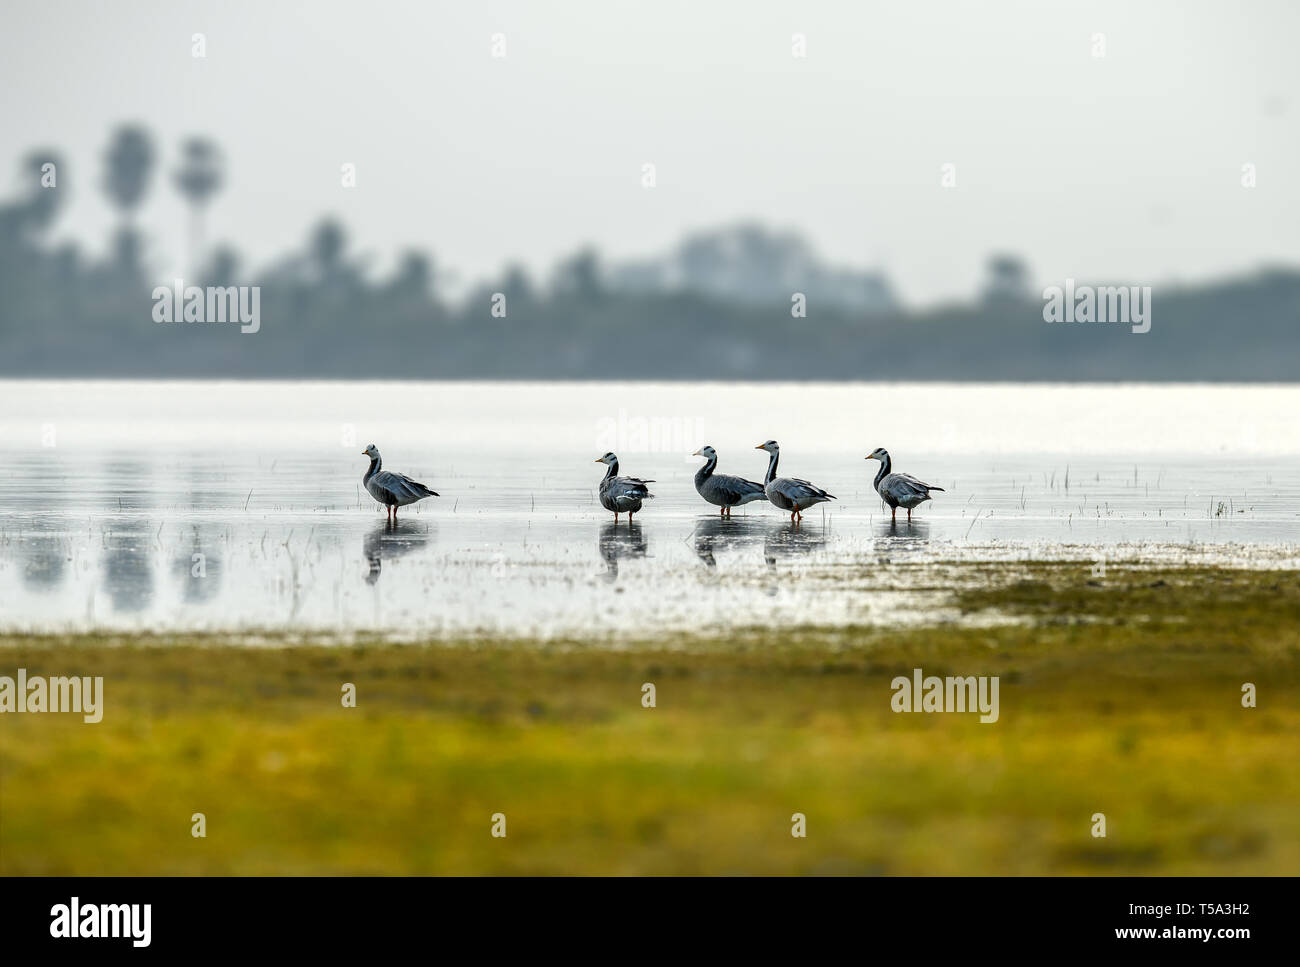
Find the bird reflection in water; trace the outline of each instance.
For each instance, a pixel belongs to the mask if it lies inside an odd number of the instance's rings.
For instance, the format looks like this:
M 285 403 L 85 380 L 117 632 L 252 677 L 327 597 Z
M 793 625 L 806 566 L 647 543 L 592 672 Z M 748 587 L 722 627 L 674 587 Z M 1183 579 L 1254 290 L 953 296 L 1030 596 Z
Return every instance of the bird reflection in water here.
M 764 524 L 759 521 L 740 518 L 707 517 L 697 523 L 692 536 L 693 549 L 702 562 L 710 568 L 716 567 L 715 552 L 732 550 L 756 544 L 763 540 L 765 533 Z
M 789 560 L 805 555 L 825 547 L 827 542 L 821 530 L 813 527 L 802 527 L 795 524 L 783 523 L 768 529 L 764 543 L 764 557 L 767 565 L 772 568 L 776 567 L 778 561 Z
M 365 582 L 373 586 L 379 579 L 383 561 L 395 559 L 426 547 L 433 538 L 433 528 L 427 523 L 409 520 L 390 520 L 374 526 L 363 538 L 363 552 L 369 564 L 369 570 Z
M 634 522 L 622 527 L 610 522 L 602 525 L 599 533 L 598 550 L 607 569 L 602 575 L 606 580 L 611 582 L 618 578 L 619 570 L 619 562 L 624 559 L 645 558 L 647 551 L 647 541 L 643 533 L 641 524 Z
M 896 551 L 919 550 L 927 548 L 930 542 L 930 524 L 925 521 L 916 520 L 908 521 L 895 521 L 887 519 L 877 524 L 874 529 L 874 543 L 877 551 Z

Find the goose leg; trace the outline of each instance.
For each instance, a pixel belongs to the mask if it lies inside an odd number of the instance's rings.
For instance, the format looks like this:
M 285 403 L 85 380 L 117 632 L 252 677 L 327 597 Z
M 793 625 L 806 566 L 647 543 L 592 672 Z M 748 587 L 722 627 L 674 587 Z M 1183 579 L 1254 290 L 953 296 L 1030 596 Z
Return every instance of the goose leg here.
M 896 522 L 896 507 L 891 508 L 891 522 Z
M 617 524 L 619 520 L 619 512 L 615 512 L 615 523 Z
M 909 507 L 907 514 L 907 521 L 910 523 L 912 519 L 912 512 L 910 508 Z

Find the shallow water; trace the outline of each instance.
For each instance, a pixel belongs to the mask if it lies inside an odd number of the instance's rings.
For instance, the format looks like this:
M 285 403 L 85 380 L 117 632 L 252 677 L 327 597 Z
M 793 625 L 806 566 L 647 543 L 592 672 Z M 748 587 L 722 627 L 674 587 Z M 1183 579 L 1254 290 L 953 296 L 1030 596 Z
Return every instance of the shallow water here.
M 1075 558 L 1083 571 L 1104 560 L 1219 561 L 1258 566 L 1300 567 L 1300 389 L 1294 387 L 849 385 L 186 383 L 0 382 L 0 447 L 7 471 L 0 480 L 0 630 L 242 630 L 324 635 L 371 631 L 392 637 L 486 633 L 643 637 L 740 625 L 934 620 L 944 561 Z M 770 436 L 782 442 L 781 473 L 809 478 L 840 498 L 809 511 L 799 528 L 766 503 L 750 504 L 725 522 L 693 492 L 691 451 L 708 442 L 720 450 L 721 471 L 762 479 L 767 457 L 752 447 Z M 862 456 L 879 444 L 892 450 L 896 467 L 947 488 L 912 521 L 894 523 L 870 486 L 876 467 Z M 443 495 L 402 510 L 394 527 L 359 485 L 371 441 L 383 450 L 386 467 L 421 479 Z M 596 503 L 597 455 L 617 450 L 625 473 L 655 478 L 656 499 L 630 524 L 618 523 Z

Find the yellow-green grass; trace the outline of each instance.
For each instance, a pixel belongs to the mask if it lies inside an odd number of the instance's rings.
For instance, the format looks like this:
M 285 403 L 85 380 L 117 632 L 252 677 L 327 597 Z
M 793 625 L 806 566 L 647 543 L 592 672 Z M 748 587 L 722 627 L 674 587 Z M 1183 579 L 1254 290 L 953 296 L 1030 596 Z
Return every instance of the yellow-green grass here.
M 629 642 L 616 651 L 605 643 L 501 640 L 410 645 L 252 647 L 214 638 L 160 635 L 134 641 L 93 636 L 0 638 L 0 674 L 104 676 L 105 714 L 94 726 L 71 714 L 6 714 L 0 717 L 0 872 L 10 874 L 237 873 L 1298 873 L 1300 858 L 1300 574 L 1202 568 L 1111 569 L 1100 581 L 1072 564 L 974 565 L 952 600 L 967 614 L 1013 618 L 929 627 L 763 630 Z M 975 714 L 899 714 L 891 711 L 891 679 L 919 667 L 928 675 L 999 675 L 1000 720 L 982 725 Z M 642 708 L 642 683 L 656 683 L 657 708 Z M 341 707 L 344 682 L 356 684 L 358 707 Z M 793 813 L 806 814 L 807 838 L 791 837 Z M 1245 682 L 1258 688 L 1258 708 L 1241 707 Z M 195 812 L 206 814 L 207 838 L 190 836 Z M 506 815 L 506 838 L 491 836 L 494 813 Z M 1094 813 L 1106 814 L 1107 837 L 1092 836 Z

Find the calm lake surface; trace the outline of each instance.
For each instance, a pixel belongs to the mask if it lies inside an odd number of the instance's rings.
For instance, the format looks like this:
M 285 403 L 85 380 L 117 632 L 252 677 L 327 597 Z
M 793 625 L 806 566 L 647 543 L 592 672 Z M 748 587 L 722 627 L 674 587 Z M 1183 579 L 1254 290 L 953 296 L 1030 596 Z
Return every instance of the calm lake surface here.
M 1300 567 L 1300 386 L 911 384 L 391 383 L 0 381 L 0 631 L 211 630 L 300 634 L 313 640 L 370 631 L 393 639 L 496 632 L 532 636 L 643 637 L 756 624 L 900 622 L 932 617 L 947 562 L 1077 558 L 1082 572 L 1100 561 L 1223 561 L 1258 566 Z M 750 504 L 725 522 L 695 494 L 691 477 L 702 461 L 686 455 L 707 442 L 720 451 L 720 471 L 762 480 L 767 457 L 753 447 L 770 437 L 782 443 L 781 473 L 810 479 L 840 499 L 810 510 L 799 528 L 767 503 Z M 894 524 L 870 485 L 878 464 L 862 459 L 876 445 L 890 449 L 896 468 L 945 488 L 912 522 Z M 383 452 L 385 467 L 420 479 L 443 495 L 402 510 L 395 528 L 360 486 L 371 441 Z M 655 479 L 655 497 L 634 522 L 616 525 L 595 499 L 605 450 L 618 452 L 624 473 Z

